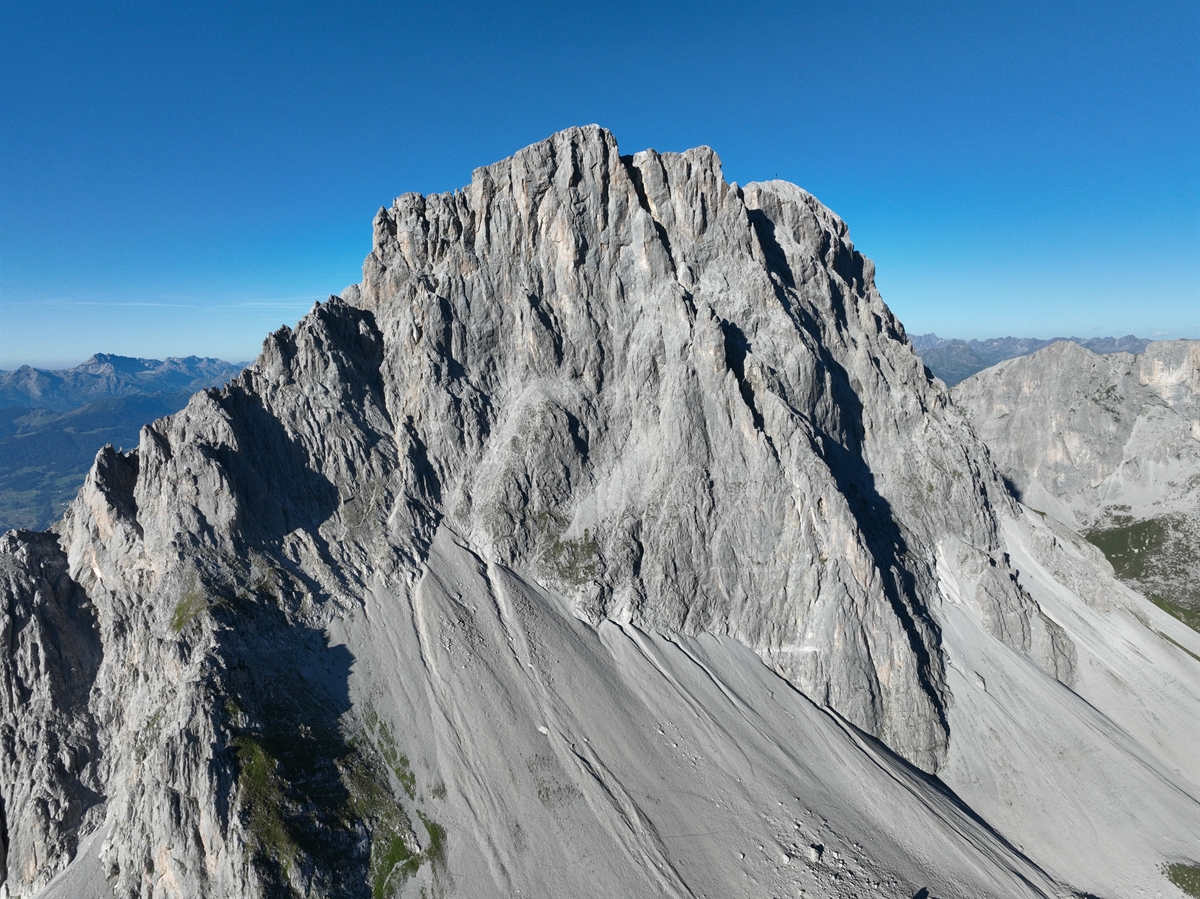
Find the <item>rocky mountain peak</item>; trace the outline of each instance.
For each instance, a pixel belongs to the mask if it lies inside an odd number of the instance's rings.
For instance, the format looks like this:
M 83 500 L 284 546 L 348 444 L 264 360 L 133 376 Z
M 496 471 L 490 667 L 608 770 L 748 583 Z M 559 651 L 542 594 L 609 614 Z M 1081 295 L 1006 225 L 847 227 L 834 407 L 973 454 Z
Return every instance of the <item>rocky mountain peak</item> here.
M 78 852 L 96 861 L 121 895 L 361 894 L 449 890 L 454 876 L 485 892 L 572 893 L 577 865 L 530 866 L 527 838 L 561 855 L 566 834 L 612 846 L 625 862 L 603 869 L 609 891 L 692 895 L 635 782 L 649 775 L 699 777 L 701 750 L 722 746 L 714 778 L 749 810 L 782 803 L 739 758 L 854 807 L 854 822 L 877 820 L 855 778 L 828 789 L 797 758 L 850 759 L 893 800 L 972 849 L 938 851 L 978 895 L 1051 895 L 1047 877 L 931 786 L 925 772 L 969 769 L 952 747 L 954 669 L 939 611 L 951 603 L 1023 678 L 1070 686 L 1079 678 L 1076 644 L 1025 589 L 1009 553 L 1021 512 L 974 433 L 923 368 L 841 220 L 805 191 L 784 182 L 727 184 L 713 150 L 623 155 L 607 130 L 572 128 L 473 173 L 469 187 L 448 194 L 404 194 L 378 213 L 362 280 L 267 339 L 256 362 L 224 387 L 197 392 L 183 411 L 145 427 L 134 453 L 104 449 L 54 536 L 10 533 L 1 547 L 11 641 L 3 676 L 16 685 L 3 712 L 16 722 L 0 752 L 4 815 L 25 824 L 7 847 L 8 880 L 20 891 L 42 886 Z M 30 688 L 58 630 L 86 644 L 84 686 Z M 805 857 L 821 862 L 815 801 L 770 823 L 806 835 Z M 780 872 L 802 849 L 780 834 L 773 878 L 817 878 Z M 728 893 L 726 873 L 706 869 L 710 894 Z M 448 868 L 442 810 L 456 829 Z M 895 866 L 915 872 L 908 850 L 895 850 Z

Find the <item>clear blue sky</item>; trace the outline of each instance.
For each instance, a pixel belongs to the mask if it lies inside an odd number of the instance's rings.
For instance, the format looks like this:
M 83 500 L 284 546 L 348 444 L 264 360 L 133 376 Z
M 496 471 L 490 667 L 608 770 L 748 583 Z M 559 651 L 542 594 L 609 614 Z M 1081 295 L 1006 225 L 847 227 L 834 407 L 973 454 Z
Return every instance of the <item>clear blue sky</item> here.
M 880 291 L 911 332 L 961 337 L 1079 335 L 1200 336 L 1200 3 L 1165 3 L 463 3 L 4 3 L 0 11 L 0 367 L 73 365 L 95 351 L 151 356 L 198 354 L 240 360 L 254 357 L 266 332 L 303 314 L 315 300 L 359 280 L 375 210 L 403 191 L 446 191 L 468 183 L 471 171 L 567 126 L 597 122 L 613 131 L 625 152 L 710 145 L 721 155 L 730 181 L 784 177 L 810 190 L 847 220 L 857 247 L 876 261 Z

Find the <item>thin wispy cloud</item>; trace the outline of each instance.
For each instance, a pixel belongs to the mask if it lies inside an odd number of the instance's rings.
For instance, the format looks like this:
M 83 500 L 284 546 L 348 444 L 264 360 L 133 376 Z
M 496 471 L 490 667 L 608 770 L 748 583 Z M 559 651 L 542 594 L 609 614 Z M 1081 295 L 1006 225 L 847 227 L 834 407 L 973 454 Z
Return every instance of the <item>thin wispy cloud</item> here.
M 135 301 L 115 300 L 111 301 L 54 299 L 48 300 L 0 300 L 0 306 L 51 307 L 97 307 L 114 308 L 131 307 L 197 309 L 207 310 L 233 308 L 260 307 L 277 307 L 286 308 L 326 299 L 328 295 L 321 294 L 277 299 L 256 299 L 210 302 L 200 300 L 181 302 Z
M 9 306 L 54 307 L 145 307 L 168 308 L 188 308 L 185 304 L 155 302 L 101 301 L 47 300 L 37 301 L 3 301 L 2 305 Z

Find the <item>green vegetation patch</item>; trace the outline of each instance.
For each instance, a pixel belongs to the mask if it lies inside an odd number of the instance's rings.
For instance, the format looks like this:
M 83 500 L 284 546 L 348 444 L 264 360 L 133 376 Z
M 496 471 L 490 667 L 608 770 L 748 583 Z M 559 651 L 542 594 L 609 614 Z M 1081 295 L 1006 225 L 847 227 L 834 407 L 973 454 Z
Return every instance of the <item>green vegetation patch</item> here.
M 1161 609 L 1179 620 L 1192 629 L 1200 632 L 1200 612 L 1176 604 L 1152 594 L 1147 597 Z
M 260 743 L 249 736 L 242 735 L 234 738 L 241 774 L 240 778 L 242 807 L 247 816 L 253 851 L 274 859 L 285 871 L 293 864 L 299 848 L 282 816 L 285 798 L 285 785 L 278 773 L 278 761 Z
M 1200 866 L 1193 864 L 1175 863 L 1163 866 L 1163 872 L 1169 881 L 1189 896 L 1200 899 Z
M 1086 539 L 1100 549 L 1111 564 L 1117 577 L 1122 580 L 1136 580 L 1146 575 L 1146 569 L 1163 547 L 1167 538 L 1167 530 L 1162 519 L 1149 519 L 1144 521 L 1121 525 L 1112 528 L 1092 530 L 1085 534 Z
M 373 899 L 384 899 L 428 863 L 439 873 L 444 872 L 446 831 L 419 810 L 415 812 L 428 836 L 423 850 L 419 847 L 408 815 L 392 797 L 383 772 L 376 770 L 373 774 L 364 769 L 351 773 L 352 793 L 362 805 L 360 811 L 378 822 L 372 844 L 370 867 Z M 407 757 L 399 751 L 390 724 L 378 716 L 371 704 L 366 704 L 362 712 L 365 736 L 410 800 L 417 799 L 416 780 Z M 363 745 L 363 740 L 357 737 L 352 742 L 357 746 Z M 441 796 L 446 793 L 442 785 Z
M 416 799 L 416 786 L 415 777 L 411 772 L 408 758 L 399 751 L 393 732 L 388 722 L 380 718 L 372 705 L 367 703 L 362 714 L 367 735 L 410 799 Z
M 173 631 L 179 633 L 198 615 L 208 609 L 208 602 L 205 592 L 201 587 L 196 586 L 186 592 L 178 601 L 173 612 L 170 624 Z
M 583 537 L 577 540 L 564 540 L 557 536 L 551 537 L 544 548 L 544 561 L 557 577 L 561 581 L 574 587 L 581 587 L 595 579 L 601 573 L 601 561 L 599 544 L 586 528 Z
M 418 810 L 417 814 L 426 832 L 427 838 L 424 850 L 416 851 L 410 841 L 411 829 L 406 835 L 394 831 L 386 841 L 377 836 L 372 853 L 372 899 L 384 899 L 401 886 L 425 864 L 430 864 L 435 871 L 443 874 L 445 869 L 446 830 Z
M 1134 589 L 1153 600 L 1165 610 L 1195 629 L 1198 623 L 1194 613 L 1200 612 L 1200 520 L 1184 514 L 1168 515 L 1136 522 L 1120 507 L 1111 507 L 1108 511 L 1110 526 L 1095 528 L 1083 536 L 1100 549 L 1113 566 L 1115 575 Z M 1192 613 L 1190 619 L 1180 613 Z
M 139 762 L 143 761 L 159 740 L 161 727 L 164 711 L 160 709 L 153 713 L 145 724 L 135 736 L 134 741 L 135 755 Z
M 445 873 L 446 830 L 413 807 L 418 789 L 407 759 L 399 750 L 390 727 L 367 705 L 362 724 L 354 724 L 355 713 L 337 715 L 314 696 L 293 694 L 289 699 L 276 694 L 270 697 L 255 696 L 251 713 L 242 709 L 248 696 L 227 697 L 224 708 L 236 733 L 232 741 L 239 769 L 239 805 L 254 862 L 263 876 L 288 890 L 298 872 L 314 872 L 318 882 L 334 883 L 363 877 L 374 899 L 390 897 L 425 865 L 430 865 L 439 877 Z M 365 836 L 369 838 L 369 857 L 355 851 Z
M 377 862 L 373 858 L 372 871 L 372 899 L 384 899 L 390 882 L 396 877 L 402 882 L 417 872 L 421 864 L 420 854 L 412 851 L 403 836 L 394 833 L 384 850 L 380 855 Z
M 1116 385 L 1109 385 L 1103 391 L 1097 390 L 1092 398 L 1095 403 L 1115 417 L 1119 419 L 1121 414 L 1121 405 L 1124 399 Z

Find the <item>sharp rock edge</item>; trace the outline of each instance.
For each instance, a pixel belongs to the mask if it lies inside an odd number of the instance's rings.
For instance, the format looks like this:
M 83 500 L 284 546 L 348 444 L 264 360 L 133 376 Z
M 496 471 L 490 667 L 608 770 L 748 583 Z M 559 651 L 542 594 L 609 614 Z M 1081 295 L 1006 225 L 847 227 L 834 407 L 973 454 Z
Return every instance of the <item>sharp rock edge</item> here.
M 1016 504 L 972 430 L 924 370 L 838 217 L 791 183 L 727 184 L 711 149 L 622 156 L 610 133 L 595 126 L 565 131 L 476 173 L 461 192 L 403 196 L 377 214 L 363 280 L 268 338 L 256 363 L 223 389 L 198 392 L 182 412 L 147 426 L 134 453 L 103 449 L 77 498 L 51 534 L 9 533 L 0 545 L 4 589 L 0 753 L 4 891 L 10 896 L 100 893 L 120 896 L 602 894 L 725 895 L 809 890 L 809 895 L 1074 896 L 1072 888 L 1123 891 L 1131 878 L 1172 895 L 1157 866 L 1198 852 L 1183 825 L 1195 811 L 1196 772 L 1181 764 L 1178 710 L 1196 699 L 1178 643 L 1197 649 L 1128 590 L 1113 601 L 1146 633 L 1111 629 L 1054 578 L 1053 560 L 1066 557 L 1102 591 L 1123 589 Z M 1091 827 L 1097 854 L 1146 817 L 1143 856 L 1120 866 L 1076 855 L 1045 822 Z M 1102 691 L 1103 675 L 1141 688 L 1129 655 L 1165 669 L 1144 715 Z M 1014 808 L 1012 789 L 1053 782 L 1028 815 Z M 1061 794 L 1084 784 L 1095 821 Z

